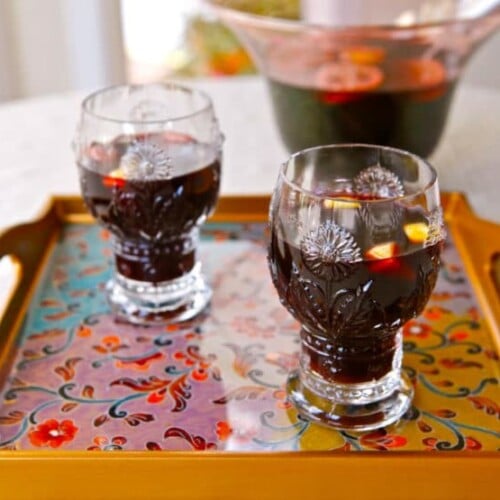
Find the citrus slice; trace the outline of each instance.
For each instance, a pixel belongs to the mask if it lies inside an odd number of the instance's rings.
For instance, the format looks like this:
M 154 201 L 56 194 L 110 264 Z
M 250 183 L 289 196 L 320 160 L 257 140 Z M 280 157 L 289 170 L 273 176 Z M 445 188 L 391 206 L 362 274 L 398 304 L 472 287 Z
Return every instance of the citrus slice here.
M 379 260 L 392 258 L 396 256 L 399 251 L 399 247 L 396 242 L 391 241 L 383 244 L 376 245 L 367 250 L 365 254 L 366 258 L 370 260 Z
M 404 225 L 403 229 L 408 239 L 413 243 L 423 243 L 427 238 L 429 232 L 429 228 L 427 224 L 423 222 L 417 222 L 413 223 L 409 223 Z
M 323 207 L 326 209 L 357 209 L 360 207 L 360 203 L 355 201 L 342 200 L 328 199 L 323 200 Z
M 360 46 L 352 46 L 345 49 L 341 51 L 340 57 L 344 60 L 349 61 L 353 63 L 366 65 L 367 64 L 378 64 L 384 60 L 386 54 L 385 50 L 379 47 L 358 45 Z
M 125 183 L 125 175 L 122 169 L 118 168 L 112 171 L 106 176 L 102 180 L 103 185 L 109 188 L 122 187 Z
M 376 66 L 364 64 L 356 64 L 349 62 L 330 62 L 321 66 L 317 71 L 314 77 L 314 84 L 318 89 L 329 92 L 364 92 L 373 90 L 380 86 L 384 77 L 382 71 Z
M 436 87 L 442 84 L 446 81 L 446 70 L 442 63 L 436 60 L 430 59 L 402 59 L 395 60 L 391 63 L 387 79 L 387 86 L 393 88 L 409 90 L 413 89 L 418 90 L 423 90 Z

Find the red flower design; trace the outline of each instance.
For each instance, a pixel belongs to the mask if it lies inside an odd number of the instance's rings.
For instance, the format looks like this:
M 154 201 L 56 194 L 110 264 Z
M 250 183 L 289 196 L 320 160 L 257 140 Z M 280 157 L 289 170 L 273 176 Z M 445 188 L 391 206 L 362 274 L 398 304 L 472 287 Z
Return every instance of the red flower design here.
M 101 339 L 100 344 L 93 346 L 93 349 L 102 354 L 114 353 L 120 349 L 129 347 L 121 343 L 120 337 L 116 335 L 107 335 Z
M 465 441 L 466 441 L 466 445 L 465 446 L 466 450 L 477 451 L 482 449 L 482 444 L 476 439 L 470 436 L 466 436 Z
M 386 429 L 380 429 L 375 431 L 371 432 L 360 437 L 359 441 L 363 446 L 377 450 L 384 451 L 388 450 L 390 448 L 396 448 L 406 446 L 407 440 L 404 436 L 389 434 L 388 435 Z
M 458 331 L 456 331 L 449 336 L 449 340 L 453 342 L 456 342 L 467 339 L 469 335 L 470 334 L 466 331 L 462 330 Z
M 87 450 L 92 451 L 97 451 L 101 450 L 105 451 L 112 450 L 122 450 L 124 445 L 127 441 L 126 437 L 120 436 L 114 436 L 110 441 L 108 437 L 104 436 L 96 436 L 93 440 L 94 444 L 88 447 Z
M 45 446 L 49 446 L 53 448 L 58 448 L 65 442 L 69 442 L 73 440 L 78 430 L 78 429 L 71 420 L 64 420 L 60 422 L 54 419 L 48 419 L 29 432 L 28 437 L 32 445 L 39 447 Z
M 410 338 L 415 337 L 421 339 L 428 338 L 432 331 L 432 329 L 429 325 L 413 320 L 409 320 L 403 327 L 403 336 L 406 338 Z
M 216 433 L 218 437 L 221 441 L 223 441 L 227 440 L 230 436 L 232 434 L 233 430 L 227 421 L 218 421 L 216 424 Z
M 445 314 L 450 313 L 451 312 L 447 309 L 441 307 L 435 306 L 431 307 L 427 307 L 423 312 L 423 316 L 427 319 L 432 321 L 441 319 L 444 313 Z

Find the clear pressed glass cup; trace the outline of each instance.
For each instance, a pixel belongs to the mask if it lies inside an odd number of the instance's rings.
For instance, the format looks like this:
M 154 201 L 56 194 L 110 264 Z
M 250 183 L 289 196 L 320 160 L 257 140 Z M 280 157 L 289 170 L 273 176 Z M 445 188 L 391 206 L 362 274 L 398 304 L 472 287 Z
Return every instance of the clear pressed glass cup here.
M 185 320 L 193 317 L 203 310 L 210 300 L 211 292 L 201 273 L 201 265 L 197 255 L 199 228 L 215 207 L 219 191 L 221 162 L 222 137 L 211 100 L 205 93 L 172 83 L 165 84 L 125 85 L 103 89 L 87 97 L 82 103 L 80 120 L 74 142 L 82 193 L 87 206 L 98 222 L 110 232 L 114 257 L 114 272 L 107 289 L 109 302 L 114 314 L 132 323 L 145 324 Z
M 412 385 L 402 373 L 402 325 L 421 313 L 434 287 L 438 274 L 441 248 L 444 232 L 436 172 L 427 162 L 408 152 L 386 147 L 354 144 L 315 147 L 296 153 L 282 166 L 272 198 L 270 213 L 271 233 L 269 252 L 269 262 L 272 278 L 282 303 L 301 324 L 299 369 L 290 374 L 287 386 L 289 398 L 303 415 L 313 420 L 341 429 L 368 430 L 387 425 L 399 419 L 410 406 L 413 393 Z

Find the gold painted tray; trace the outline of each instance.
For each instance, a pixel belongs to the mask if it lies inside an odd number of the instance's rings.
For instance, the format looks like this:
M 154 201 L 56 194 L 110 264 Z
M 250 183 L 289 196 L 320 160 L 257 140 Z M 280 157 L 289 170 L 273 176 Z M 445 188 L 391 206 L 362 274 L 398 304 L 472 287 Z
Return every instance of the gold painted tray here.
M 444 266 L 435 292 L 424 314 L 405 328 L 405 369 L 416 386 L 415 404 L 400 424 L 379 431 L 361 434 L 335 432 L 301 420 L 285 399 L 283 388 L 286 372 L 296 364 L 296 325 L 280 305 L 268 277 L 264 245 L 268 205 L 268 197 L 222 198 L 215 215 L 203 231 L 202 260 L 215 291 L 211 310 L 197 321 L 147 329 L 115 324 L 108 314 L 102 291 L 109 272 L 106 235 L 92 222 L 79 198 L 53 198 L 45 215 L 37 222 L 13 228 L 0 235 L 0 255 L 13 255 L 18 264 L 18 281 L 0 321 L 0 498 L 331 498 L 358 498 L 365 494 L 373 498 L 494 498 L 498 472 L 499 415 L 498 367 L 500 308 L 498 293 L 500 227 L 474 217 L 462 194 L 445 194 L 444 206 L 450 237 L 443 256 Z

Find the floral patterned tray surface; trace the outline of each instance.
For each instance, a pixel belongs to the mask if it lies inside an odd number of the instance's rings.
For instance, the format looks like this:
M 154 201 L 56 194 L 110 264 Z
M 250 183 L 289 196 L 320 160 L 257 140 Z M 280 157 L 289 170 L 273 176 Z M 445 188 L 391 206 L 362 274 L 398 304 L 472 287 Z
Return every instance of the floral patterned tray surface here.
M 278 301 L 268 273 L 264 240 L 265 224 L 210 223 L 205 227 L 201 255 L 214 294 L 210 310 L 195 322 L 148 328 L 116 323 L 108 313 L 103 291 L 109 273 L 110 251 L 106 233 L 94 225 L 66 224 L 47 264 L 20 335 L 13 367 L 0 392 L 0 449 L 149 450 L 226 450 L 235 451 L 296 450 L 498 450 L 500 408 L 498 404 L 498 357 L 454 245 L 449 239 L 443 254 L 444 265 L 436 289 L 423 315 L 404 326 L 405 355 L 403 365 L 416 387 L 415 404 L 398 425 L 367 433 L 338 432 L 301 420 L 287 401 L 283 388 L 287 372 L 297 364 L 298 326 Z

